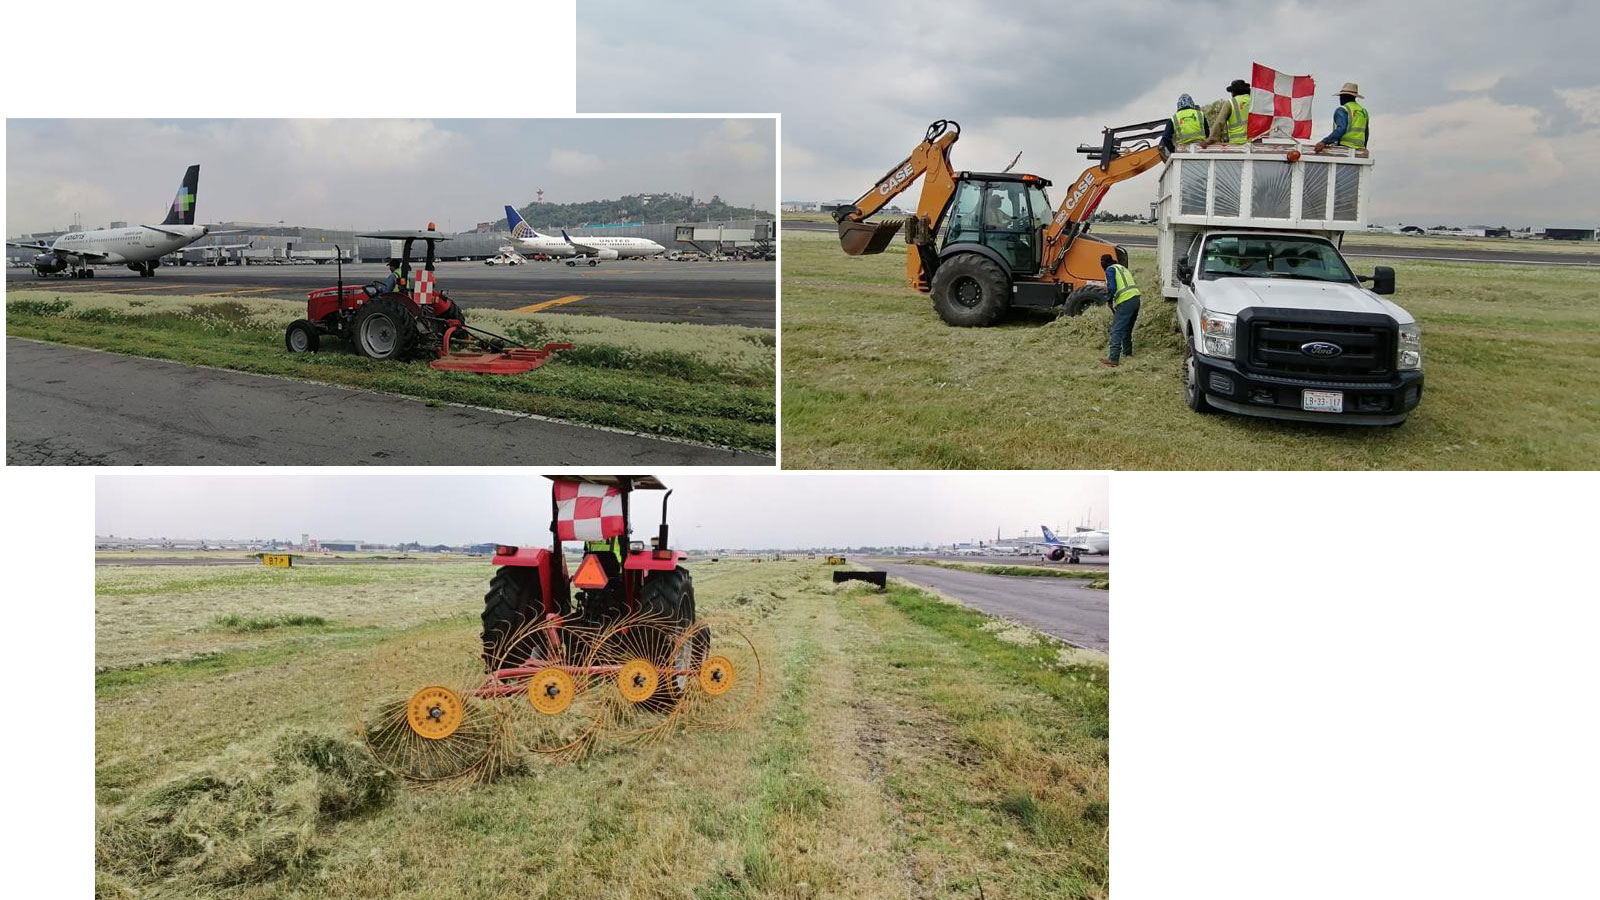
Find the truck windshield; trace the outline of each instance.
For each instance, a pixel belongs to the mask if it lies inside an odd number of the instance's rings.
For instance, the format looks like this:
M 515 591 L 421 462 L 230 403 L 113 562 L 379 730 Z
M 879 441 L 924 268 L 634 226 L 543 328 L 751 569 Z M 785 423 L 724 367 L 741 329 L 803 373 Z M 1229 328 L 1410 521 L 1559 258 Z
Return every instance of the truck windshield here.
M 1328 242 L 1317 239 L 1271 236 L 1222 235 L 1212 238 L 1206 243 L 1200 270 L 1201 277 L 1240 277 L 1291 278 L 1351 283 L 1356 279 L 1336 249 Z

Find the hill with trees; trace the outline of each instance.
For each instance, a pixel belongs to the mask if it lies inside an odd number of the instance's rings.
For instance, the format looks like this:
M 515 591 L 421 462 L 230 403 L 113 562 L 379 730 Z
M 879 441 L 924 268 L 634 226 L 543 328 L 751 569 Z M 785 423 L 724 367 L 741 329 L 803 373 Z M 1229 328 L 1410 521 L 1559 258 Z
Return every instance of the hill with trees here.
M 577 227 L 606 224 L 717 221 L 732 219 L 770 219 L 774 216 L 768 211 L 728 205 L 716 194 L 707 200 L 674 193 L 628 195 L 614 200 L 599 200 L 563 204 L 536 202 L 519 207 L 517 213 L 536 228 Z M 495 225 L 498 230 L 508 229 L 506 218 L 501 218 Z

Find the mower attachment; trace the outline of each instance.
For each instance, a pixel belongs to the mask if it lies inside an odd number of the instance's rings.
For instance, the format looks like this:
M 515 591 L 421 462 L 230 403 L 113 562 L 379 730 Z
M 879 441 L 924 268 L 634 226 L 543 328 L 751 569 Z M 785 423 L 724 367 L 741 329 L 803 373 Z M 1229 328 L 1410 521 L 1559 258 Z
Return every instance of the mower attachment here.
M 839 235 L 843 252 L 849 255 L 869 255 L 882 253 L 887 247 L 904 223 L 903 219 L 890 219 L 871 223 L 842 220 L 838 222 Z
M 438 370 L 503 375 L 519 374 L 527 372 L 542 365 L 550 359 L 555 351 L 573 349 L 573 343 L 546 343 L 543 348 L 513 348 L 497 353 L 476 353 L 448 355 L 448 342 L 446 342 L 443 356 L 430 362 L 430 367 Z

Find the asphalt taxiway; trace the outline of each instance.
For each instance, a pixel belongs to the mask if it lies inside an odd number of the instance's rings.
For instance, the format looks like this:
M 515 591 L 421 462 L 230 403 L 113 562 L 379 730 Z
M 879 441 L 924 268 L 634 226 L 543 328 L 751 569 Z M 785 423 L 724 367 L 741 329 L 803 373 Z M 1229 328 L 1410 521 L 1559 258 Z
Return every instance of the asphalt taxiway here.
M 776 327 L 776 263 L 763 261 L 689 262 L 645 259 L 604 261 L 595 266 L 567 266 L 560 261 L 532 262 L 518 266 L 488 266 L 481 262 L 437 262 L 436 275 L 438 286 L 466 309 L 469 317 L 473 308 L 554 312 L 612 317 L 640 321 Z M 7 290 L 47 289 L 64 293 L 76 291 L 231 299 L 247 303 L 252 297 L 304 301 L 308 291 L 336 284 L 336 266 L 326 265 L 176 266 L 160 267 L 153 278 L 143 278 L 123 267 L 99 266 L 93 279 L 72 279 L 59 276 L 41 277 L 26 269 L 8 269 Z M 342 274 L 345 284 L 362 284 L 387 277 L 382 263 L 345 264 Z
M 915 584 L 925 586 L 987 613 L 1022 623 L 1078 647 L 1105 652 L 1109 652 L 1109 591 L 1087 588 L 1079 579 L 1042 576 L 1002 576 L 874 559 L 864 563 Z

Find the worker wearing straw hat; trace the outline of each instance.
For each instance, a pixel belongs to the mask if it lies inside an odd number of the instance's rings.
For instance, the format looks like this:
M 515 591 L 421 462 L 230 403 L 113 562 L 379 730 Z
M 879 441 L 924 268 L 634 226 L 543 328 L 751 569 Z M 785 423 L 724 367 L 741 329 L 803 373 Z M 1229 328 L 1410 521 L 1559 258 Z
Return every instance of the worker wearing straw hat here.
M 1332 144 L 1359 150 L 1367 149 L 1369 138 L 1369 113 L 1357 100 L 1361 96 L 1357 83 L 1348 82 L 1343 85 L 1338 93 L 1340 105 L 1335 109 L 1333 131 L 1315 145 L 1314 151 L 1320 153 Z

